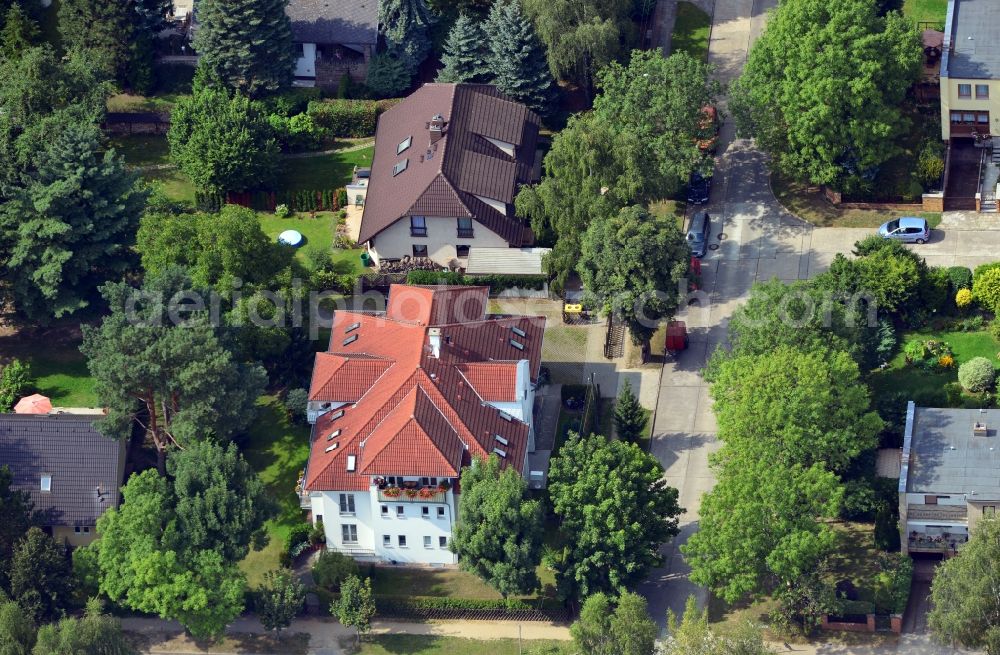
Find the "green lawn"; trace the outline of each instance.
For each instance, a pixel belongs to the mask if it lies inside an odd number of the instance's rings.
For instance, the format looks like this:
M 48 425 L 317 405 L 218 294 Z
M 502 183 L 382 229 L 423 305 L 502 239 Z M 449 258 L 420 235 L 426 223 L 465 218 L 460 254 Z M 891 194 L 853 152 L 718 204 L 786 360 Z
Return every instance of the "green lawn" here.
M 664 218 L 670 218 L 676 221 L 679 228 L 683 230 L 687 203 L 675 200 L 661 200 L 649 203 L 648 209 L 653 215 Z
M 706 60 L 708 52 L 712 17 L 692 3 L 681 0 L 677 2 L 676 17 L 671 39 L 671 52 L 685 52 L 694 58 L 700 60 Z
M 124 157 L 127 163 L 134 166 L 169 164 L 169 146 L 167 140 L 161 135 L 134 135 L 122 136 L 109 136 L 109 146 L 115 149 L 117 153 Z
M 186 94 L 173 93 L 150 96 L 133 95 L 124 93 L 111 96 L 107 102 L 108 112 L 129 113 L 157 112 L 169 113 L 177 102 Z
M 351 182 L 354 166 L 367 167 L 371 165 L 374 147 L 370 146 L 359 150 L 315 157 L 287 158 L 282 162 L 282 171 L 278 180 L 278 187 L 282 189 L 295 190 L 317 190 L 337 188 Z
M 571 641 L 531 640 L 501 639 L 484 641 L 453 637 L 426 635 L 381 634 L 368 637 L 361 645 L 360 651 L 353 651 L 359 655 L 481 655 L 486 652 L 492 655 L 567 655 L 576 654 L 578 650 Z
M 30 365 L 32 379 L 37 392 L 50 398 L 54 406 L 71 407 L 95 407 L 98 401 L 94 389 L 94 380 L 90 377 L 85 358 L 78 350 L 79 342 L 76 338 L 66 339 L 46 334 L 36 339 L 16 335 L 0 339 L 0 364 L 5 363 L 8 358 L 18 358 Z
M 938 340 L 947 342 L 951 346 L 955 360 L 955 368 L 936 371 L 928 371 L 906 363 L 901 344 L 900 351 L 885 370 L 873 372 L 869 380 L 873 395 L 897 392 L 902 393 L 919 404 L 929 406 L 948 406 L 948 400 L 943 385 L 957 381 L 957 366 L 974 357 L 981 356 L 995 362 L 1000 347 L 988 331 L 970 332 L 946 332 L 923 330 L 905 335 L 903 342 L 918 340 Z
M 195 187 L 188 176 L 173 167 L 168 169 L 148 170 L 142 171 L 142 176 L 147 180 L 160 183 L 165 196 L 173 201 L 194 204 L 195 200 Z
M 285 409 L 276 396 L 263 396 L 257 401 L 258 415 L 250 430 L 242 450 L 244 456 L 265 483 L 268 491 L 281 507 L 279 516 L 268 523 L 269 544 L 264 550 L 251 552 L 241 564 L 241 569 L 246 573 L 251 587 L 257 586 L 266 571 L 279 567 L 279 554 L 291 527 L 305 519 L 295 491 L 296 482 L 308 458 L 310 429 L 308 425 L 296 425 L 289 421 Z
M 304 262 L 307 247 L 319 247 L 327 250 L 331 249 L 337 224 L 336 214 L 332 212 L 317 212 L 316 217 L 312 218 L 307 214 L 297 214 L 288 218 L 278 218 L 273 213 L 258 213 L 263 231 L 274 240 L 282 232 L 289 229 L 297 230 L 302 234 L 305 240 L 304 244 L 297 249 L 296 256 Z M 366 270 L 361 264 L 360 256 L 364 249 L 334 249 L 332 257 L 339 271 L 360 273 Z
M 372 568 L 372 582 L 375 593 L 384 596 L 417 596 L 440 597 L 485 600 L 497 600 L 503 597 L 474 574 L 458 569 L 445 569 L 406 567 L 391 567 L 377 566 Z M 541 595 L 546 599 L 546 604 L 555 597 L 555 584 L 554 573 L 539 565 L 537 571 L 542 587 Z M 519 597 L 527 601 L 536 600 L 539 594 Z M 555 527 L 546 525 L 547 531 L 554 531 Z
M 916 23 L 927 22 L 936 23 L 938 29 L 942 29 L 946 18 L 947 0 L 905 0 L 903 7 L 903 14 Z

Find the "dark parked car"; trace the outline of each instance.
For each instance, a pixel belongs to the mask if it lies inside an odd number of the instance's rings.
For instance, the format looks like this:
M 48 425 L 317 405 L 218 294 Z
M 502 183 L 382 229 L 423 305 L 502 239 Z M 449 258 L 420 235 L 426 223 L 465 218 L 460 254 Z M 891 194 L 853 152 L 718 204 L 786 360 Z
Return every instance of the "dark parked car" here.
M 928 223 L 925 219 L 913 217 L 902 217 L 884 223 L 879 229 L 879 235 L 887 239 L 898 240 L 904 242 L 922 244 L 929 240 L 930 234 L 930 228 Z
M 686 237 L 687 242 L 691 250 L 693 256 L 700 258 L 706 254 L 711 228 L 711 220 L 709 214 L 705 211 L 698 211 L 692 217 L 689 224 Z
M 711 176 L 703 177 L 700 173 L 694 172 L 690 178 L 687 193 L 687 200 L 688 204 L 703 204 L 708 202 L 712 178 Z

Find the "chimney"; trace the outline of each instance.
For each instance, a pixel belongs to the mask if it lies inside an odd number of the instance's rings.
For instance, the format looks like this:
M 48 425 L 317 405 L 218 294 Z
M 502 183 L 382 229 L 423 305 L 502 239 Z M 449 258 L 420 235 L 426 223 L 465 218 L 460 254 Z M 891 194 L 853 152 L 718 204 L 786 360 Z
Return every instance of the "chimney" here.
M 430 142 L 431 144 L 435 144 L 440 140 L 443 135 L 444 123 L 443 115 L 437 114 L 431 119 L 429 124 Z
M 986 422 L 976 421 L 973 427 L 973 436 L 979 436 L 984 437 L 988 436 L 988 428 Z

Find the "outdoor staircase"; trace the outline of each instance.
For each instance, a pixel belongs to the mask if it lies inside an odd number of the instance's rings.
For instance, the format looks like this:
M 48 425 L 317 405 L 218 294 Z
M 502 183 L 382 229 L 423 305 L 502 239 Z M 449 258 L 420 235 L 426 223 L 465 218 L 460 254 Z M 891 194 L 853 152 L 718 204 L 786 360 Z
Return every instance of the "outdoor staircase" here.
M 604 355 L 606 359 L 616 359 L 624 356 L 624 345 L 625 327 L 623 323 L 614 319 L 613 314 L 608 316 L 606 337 L 604 349 Z
M 1000 164 L 1000 137 L 994 136 L 992 137 L 991 154 L 991 159 L 992 163 L 996 164 Z

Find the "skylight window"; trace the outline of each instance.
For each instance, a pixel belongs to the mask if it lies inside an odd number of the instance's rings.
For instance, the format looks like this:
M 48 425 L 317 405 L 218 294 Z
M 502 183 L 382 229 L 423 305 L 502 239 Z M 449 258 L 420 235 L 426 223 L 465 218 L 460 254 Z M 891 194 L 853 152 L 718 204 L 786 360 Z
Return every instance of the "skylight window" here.
M 52 475 L 42 475 L 40 482 L 40 490 L 44 492 L 51 492 Z
M 361 326 L 361 322 L 356 322 L 348 326 L 345 330 L 345 334 L 347 334 L 357 329 Z
M 527 335 L 525 331 L 517 327 L 512 327 L 511 330 L 514 334 L 520 337 L 526 337 Z
M 346 346 L 352 343 L 358 339 L 359 335 L 358 334 L 354 334 L 350 336 L 343 340 L 342 345 Z
M 331 441 L 337 437 L 341 434 L 341 431 L 342 430 L 338 429 L 333 432 L 327 437 L 327 441 Z
M 404 158 L 404 159 L 400 161 L 393 167 L 392 176 L 394 177 L 407 169 L 408 163 L 408 158 Z
M 341 409 L 331 414 L 330 419 L 331 421 L 336 420 L 344 416 L 345 412 L 345 410 Z
M 337 449 L 339 445 L 339 442 L 336 442 L 331 445 L 325 448 L 325 453 L 329 453 Z
M 507 456 L 507 452 L 497 447 L 493 448 L 493 453 L 497 454 L 500 457 L 505 459 Z
M 506 421 L 511 422 L 514 418 L 509 414 L 501 410 L 499 413 L 500 418 Z
M 347 471 L 351 472 L 355 471 L 356 467 L 356 455 L 347 455 Z
M 412 136 L 408 136 L 408 137 L 399 143 L 397 147 L 397 155 L 399 155 L 410 147 L 412 143 Z
M 513 339 L 510 339 L 509 342 L 511 346 L 519 350 L 523 351 L 525 348 L 524 344 Z
M 509 441 L 500 435 L 498 433 L 495 437 L 496 441 L 500 443 L 501 445 L 505 446 L 509 445 Z

